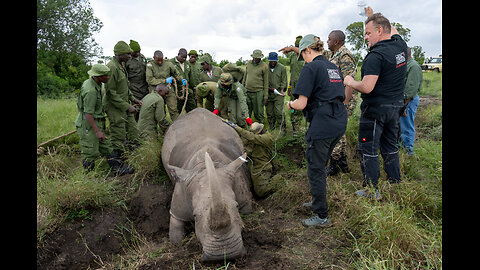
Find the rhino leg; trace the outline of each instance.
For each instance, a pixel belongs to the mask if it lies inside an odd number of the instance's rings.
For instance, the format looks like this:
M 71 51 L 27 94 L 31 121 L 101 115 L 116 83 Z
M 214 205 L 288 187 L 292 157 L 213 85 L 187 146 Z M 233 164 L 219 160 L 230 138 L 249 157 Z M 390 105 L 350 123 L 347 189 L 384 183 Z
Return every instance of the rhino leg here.
M 180 243 L 184 237 L 185 232 L 184 229 L 185 222 L 175 218 L 174 216 L 170 215 L 169 232 L 169 237 L 170 241 L 176 243 Z

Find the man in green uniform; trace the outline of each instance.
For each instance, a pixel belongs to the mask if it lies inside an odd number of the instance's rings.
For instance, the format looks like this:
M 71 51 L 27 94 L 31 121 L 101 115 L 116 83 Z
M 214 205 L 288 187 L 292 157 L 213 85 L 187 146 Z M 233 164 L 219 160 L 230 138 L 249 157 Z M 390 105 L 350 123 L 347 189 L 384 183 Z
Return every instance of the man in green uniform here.
M 285 47 L 279 50 L 279 52 L 284 52 L 290 60 L 290 75 L 291 73 L 287 94 L 292 101 L 294 98 L 292 93 L 295 89 L 300 73 L 300 72 L 304 65 L 304 60 L 298 60 L 298 51 L 299 43 L 303 36 L 300 35 L 296 37 L 295 43 L 295 47 Z M 293 112 L 291 111 L 290 119 L 293 131 L 294 135 L 301 127 L 301 123 L 303 119 L 303 112 L 299 110 L 293 110 Z M 293 48 L 297 48 L 297 51 L 294 51 Z
M 234 80 L 234 82 L 242 82 L 245 72 L 245 71 L 243 68 L 232 63 L 228 63 L 223 67 L 223 71 L 226 73 L 230 73 L 233 76 Z
M 127 146 L 130 148 L 139 144 L 139 132 L 133 115 L 138 111 L 131 103 L 132 102 L 141 106 L 143 103 L 134 97 L 128 87 L 128 75 L 123 65 L 131 58 L 130 54 L 132 51 L 128 44 L 123 41 L 119 41 L 114 47 L 114 56 L 111 61 L 106 64 L 110 69 L 110 79 L 105 85 L 105 90 L 104 107 L 110 122 L 110 132 L 113 149 L 121 155 L 125 151 Z
M 146 67 L 147 61 L 144 55 L 140 53 L 141 49 L 139 43 L 131 39 L 129 45 L 133 51 L 131 54 L 131 59 L 126 62 L 125 66 L 128 76 L 129 88 L 133 95 L 136 99 L 140 100 L 149 93 L 148 86 L 146 79 Z
M 141 49 L 139 43 L 131 39 L 129 45 L 133 51 L 131 54 L 132 58 L 125 63 L 125 68 L 128 74 L 129 88 L 135 98 L 139 100 L 142 100 L 144 96 L 149 93 L 148 86 L 145 75 L 146 69 L 146 65 L 147 61 L 144 55 L 140 53 Z M 138 120 L 138 112 L 134 114 L 136 122 Z
M 229 116 L 229 120 L 238 125 L 245 128 L 245 122 L 250 125 L 252 124 L 252 120 L 249 118 L 248 109 L 246 102 L 245 88 L 241 84 L 237 82 L 233 83 L 233 76 L 228 73 L 222 73 L 219 80 L 215 93 L 214 104 L 214 108 L 213 113 L 219 116 L 219 107 L 222 97 L 226 96 L 227 98 L 226 103 Z
M 266 107 L 267 118 L 269 125 L 269 129 L 273 130 L 277 128 L 281 129 L 282 121 L 284 118 L 284 98 L 285 94 L 284 92 L 287 87 L 287 74 L 285 66 L 278 62 L 278 54 L 275 52 L 270 52 L 267 60 L 269 61 L 269 90 L 267 102 Z M 285 121 L 283 123 L 285 126 Z
M 169 91 L 168 87 L 164 84 L 157 84 L 155 91 L 153 91 L 147 95 L 142 99 L 143 104 L 140 110 L 139 117 L 138 125 L 140 132 L 142 138 L 148 140 L 153 140 L 158 138 L 158 132 L 157 123 L 160 128 L 161 134 L 164 134 L 169 124 L 165 117 L 165 106 L 164 101 Z
M 265 62 L 261 61 L 263 57 L 261 50 L 255 49 L 252 55 L 253 60 L 248 60 L 246 67 L 245 75 L 243 79 L 242 83 L 247 90 L 247 104 L 249 109 L 249 113 L 252 114 L 252 110 L 254 115 L 258 122 L 263 123 L 264 121 L 264 105 L 266 104 L 268 96 L 268 87 L 269 83 L 268 74 L 269 71 L 268 66 Z
M 196 86 L 197 102 L 197 107 L 205 108 L 213 112 L 214 108 L 215 93 L 217 88 L 217 82 L 209 81 L 200 83 Z M 220 101 L 219 107 L 218 108 L 219 112 L 219 116 L 223 118 L 228 118 L 227 107 L 226 105 L 228 97 L 227 96 L 223 96 Z
M 101 154 L 105 156 L 109 165 L 117 175 L 129 174 L 133 173 L 133 169 L 126 166 L 120 162 L 119 157 L 114 154 L 110 139 L 105 136 L 105 114 L 103 109 L 101 87 L 102 83 L 107 83 L 110 78 L 109 74 L 110 70 L 106 65 L 96 64 L 88 72 L 90 78 L 83 82 L 77 101 L 77 108 L 79 112 L 75 124 L 80 140 L 82 164 L 87 171 L 92 171 L 95 166 L 95 159 Z
M 356 73 L 356 63 L 353 55 L 345 46 L 345 34 L 339 30 L 334 30 L 329 34 L 327 42 L 329 51 L 324 51 L 325 58 L 339 67 L 344 79 L 348 75 L 355 77 Z M 344 134 L 336 144 L 332 152 L 330 159 L 330 164 L 326 171 L 328 176 L 335 175 L 341 170 L 343 173 L 348 172 L 348 165 L 346 157 L 346 148 L 347 144 L 346 135 Z M 349 86 L 345 86 L 345 98 L 344 103 L 347 109 L 347 114 L 350 119 L 357 104 L 358 94 L 357 92 L 353 93 L 353 88 Z
M 198 53 L 194 50 L 190 50 L 188 54 L 189 58 L 189 62 L 192 68 L 191 76 L 189 82 L 193 87 L 194 93 L 196 93 L 196 85 L 197 85 L 202 82 L 200 79 L 200 75 L 202 71 L 202 68 L 200 64 L 197 60 L 198 60 Z
M 202 71 L 200 75 L 200 78 L 201 82 L 210 81 L 218 82 L 220 76 L 223 72 L 222 68 L 215 66 L 213 66 L 213 60 L 211 56 L 207 53 L 203 55 L 202 55 L 198 61 L 199 61 L 202 67 Z
M 146 80 L 149 85 L 150 91 L 154 91 L 157 85 L 161 83 L 165 83 L 170 84 L 169 86 L 170 90 L 165 101 L 170 115 L 170 120 L 175 121 L 179 114 L 177 107 L 177 101 L 175 89 L 173 85 L 173 80 L 182 81 L 183 79 L 179 72 L 175 67 L 170 61 L 164 61 L 163 54 L 161 51 L 158 50 L 154 52 L 153 60 L 152 60 L 147 63 L 146 72 Z M 177 85 L 181 91 L 181 84 Z
M 274 148 L 274 138 L 269 132 L 264 129 L 264 125 L 257 122 L 253 123 L 250 131 L 244 129 L 231 123 L 226 123 L 233 127 L 234 127 L 237 132 L 240 136 L 244 145 L 244 148 L 248 156 L 251 160 L 247 165 L 250 173 L 254 192 L 260 198 L 264 197 L 275 191 L 274 183 L 279 181 L 277 179 L 281 177 L 279 174 L 273 177 L 273 167 L 271 162 L 273 155 L 272 153 Z
M 196 108 L 196 104 L 194 99 L 193 86 L 196 86 L 190 84 L 190 80 L 192 72 L 192 68 L 187 60 L 186 62 L 187 56 L 187 52 L 185 48 L 181 48 L 179 51 L 177 56 L 169 60 L 176 68 L 182 77 L 183 78 L 181 81 L 177 81 L 178 92 L 177 105 L 177 109 L 180 114 L 186 100 L 187 98 L 187 105 L 184 107 L 187 113 L 192 110 Z M 187 86 L 188 82 L 188 87 L 184 93 L 182 89 Z M 186 92 L 186 91 L 188 91 L 188 98 Z

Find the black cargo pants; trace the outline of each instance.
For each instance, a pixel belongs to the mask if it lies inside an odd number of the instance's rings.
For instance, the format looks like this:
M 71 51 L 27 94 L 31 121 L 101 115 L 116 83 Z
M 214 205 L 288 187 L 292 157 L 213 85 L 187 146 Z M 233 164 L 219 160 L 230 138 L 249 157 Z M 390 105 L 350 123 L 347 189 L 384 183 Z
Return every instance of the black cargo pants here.
M 307 141 L 306 151 L 307 171 L 312 197 L 312 208 L 313 212 L 319 215 L 321 219 L 328 217 L 328 206 L 326 198 L 326 166 L 333 149 L 342 136 L 343 135 L 324 139 Z
M 387 180 L 391 183 L 397 183 L 401 182 L 400 171 L 399 156 L 398 152 L 399 148 L 398 144 L 399 122 L 400 112 L 403 106 L 403 100 L 393 103 L 373 105 L 367 105 L 362 101 L 358 137 L 358 151 L 361 169 L 364 177 L 363 187 L 370 185 L 376 188 L 380 173 L 378 153 L 379 148 L 383 159 L 383 166 L 387 176 Z

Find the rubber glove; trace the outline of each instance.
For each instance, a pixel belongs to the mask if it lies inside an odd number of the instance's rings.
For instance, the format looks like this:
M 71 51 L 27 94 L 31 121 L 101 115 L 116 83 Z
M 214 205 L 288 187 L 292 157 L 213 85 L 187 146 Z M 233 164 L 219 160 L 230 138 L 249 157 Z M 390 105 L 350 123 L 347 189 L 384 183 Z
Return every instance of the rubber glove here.
M 244 120 L 248 123 L 246 124 L 252 125 L 253 122 L 251 118 L 248 117 Z
M 173 77 L 171 77 L 173 76 L 169 77 L 166 79 L 166 83 L 172 83 L 173 81 Z
M 213 113 L 218 116 L 219 113 L 218 109 L 214 109 Z
M 186 85 L 187 81 L 186 79 L 182 79 L 182 84 L 185 85 Z

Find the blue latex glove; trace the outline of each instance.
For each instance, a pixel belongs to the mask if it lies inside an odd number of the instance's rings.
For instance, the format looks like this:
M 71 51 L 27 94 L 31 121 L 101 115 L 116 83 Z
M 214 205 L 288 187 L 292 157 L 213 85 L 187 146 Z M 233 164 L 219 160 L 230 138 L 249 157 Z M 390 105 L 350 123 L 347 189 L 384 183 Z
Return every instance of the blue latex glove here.
M 182 79 L 182 84 L 185 85 L 186 85 L 187 81 L 186 79 Z
M 166 83 L 172 83 L 173 81 L 173 77 L 169 77 L 166 79 Z

